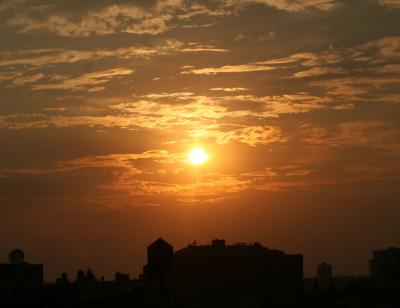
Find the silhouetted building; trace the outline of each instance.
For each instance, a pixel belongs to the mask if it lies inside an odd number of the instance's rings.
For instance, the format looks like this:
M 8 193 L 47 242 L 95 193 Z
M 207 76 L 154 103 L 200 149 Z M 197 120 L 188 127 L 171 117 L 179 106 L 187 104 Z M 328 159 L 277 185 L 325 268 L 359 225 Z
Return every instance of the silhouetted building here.
M 61 277 L 56 279 L 56 284 L 60 286 L 64 286 L 69 284 L 70 283 L 67 273 L 63 272 L 65 273 L 62 273 Z
M 147 256 L 148 261 L 143 269 L 145 281 L 151 284 L 164 285 L 170 282 L 173 273 L 174 259 L 173 247 L 161 238 L 160 238 L 153 242 L 147 249 Z
M 373 252 L 373 258 L 370 262 L 370 277 L 374 282 L 376 286 L 381 287 L 386 287 L 395 286 L 400 287 L 400 248 L 391 247 L 384 250 L 378 250 Z
M 115 282 L 120 283 L 128 283 L 130 281 L 130 277 L 129 274 L 125 274 L 118 272 L 116 272 L 114 278 L 115 276 Z
M 332 273 L 332 266 L 329 264 L 324 262 L 324 263 L 319 264 L 317 267 L 317 277 L 318 291 L 324 293 L 332 291 L 333 284 Z
M 377 307 L 394 308 L 400 307 L 400 248 L 391 247 L 387 249 L 374 251 L 372 260 L 370 260 L 370 277 L 376 290 L 377 299 L 376 304 Z
M 19 306 L 39 307 L 41 303 L 41 293 L 43 285 L 43 264 L 31 264 L 24 261 L 25 256 L 22 250 L 16 249 L 9 254 L 9 259 L 10 263 L 6 264 L 0 264 L 0 307 Z
M 77 273 L 76 281 L 74 282 L 81 284 L 90 284 L 95 282 L 96 280 L 96 278 L 92 271 L 89 269 L 87 269 L 86 274 L 83 270 L 79 270 Z
M 218 306 L 229 306 L 234 303 L 256 307 L 272 304 L 277 307 L 301 303 L 303 296 L 303 255 L 288 255 L 281 251 L 269 249 L 258 243 L 250 244 L 239 243 L 232 245 L 226 245 L 224 240 L 213 240 L 211 245 L 198 246 L 193 244 L 175 252 L 175 278 L 177 295 L 183 300 L 194 301 L 199 306 L 207 307 Z
M 150 307 L 168 307 L 173 306 L 174 302 L 173 280 L 174 266 L 174 255 L 172 246 L 161 238 L 159 238 L 147 248 L 147 257 L 148 261 L 143 270 L 143 275 L 146 291 L 146 304 Z
M 43 286 L 43 264 L 31 264 L 24 261 L 24 254 L 22 250 L 17 249 L 12 251 L 9 255 L 9 259 L 10 263 L 6 264 L 0 264 L 0 287 L 22 287 Z

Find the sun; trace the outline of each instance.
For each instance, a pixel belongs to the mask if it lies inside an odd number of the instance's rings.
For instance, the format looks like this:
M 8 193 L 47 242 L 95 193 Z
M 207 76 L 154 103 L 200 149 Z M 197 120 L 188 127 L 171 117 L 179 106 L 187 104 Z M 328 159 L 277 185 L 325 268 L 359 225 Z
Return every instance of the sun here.
M 190 163 L 196 165 L 201 165 L 207 161 L 208 157 L 207 153 L 201 148 L 193 148 L 188 154 L 188 158 Z

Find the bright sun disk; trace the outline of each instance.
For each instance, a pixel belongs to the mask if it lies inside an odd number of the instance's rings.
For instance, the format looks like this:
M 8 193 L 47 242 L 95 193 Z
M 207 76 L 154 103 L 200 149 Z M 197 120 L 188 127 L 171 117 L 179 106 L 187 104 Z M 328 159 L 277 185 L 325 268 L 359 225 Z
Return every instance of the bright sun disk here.
M 193 148 L 188 155 L 188 156 L 190 163 L 191 163 L 195 165 L 200 165 L 204 163 L 208 158 L 207 154 L 203 149 L 199 148 Z

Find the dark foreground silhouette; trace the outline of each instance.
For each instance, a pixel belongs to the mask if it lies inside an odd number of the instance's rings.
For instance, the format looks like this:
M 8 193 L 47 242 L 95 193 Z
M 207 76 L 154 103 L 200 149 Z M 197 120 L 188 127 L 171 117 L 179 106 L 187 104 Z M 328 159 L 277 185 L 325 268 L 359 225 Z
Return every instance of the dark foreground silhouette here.
M 226 245 L 224 240 L 213 240 L 211 245 L 198 245 L 194 243 L 174 252 L 173 247 L 160 238 L 148 247 L 147 254 L 148 260 L 139 278 L 132 280 L 128 274 L 116 273 L 114 281 L 105 281 L 104 278 L 97 279 L 91 270 L 79 271 L 74 279 L 70 280 L 64 272 L 55 284 L 43 283 L 43 264 L 31 264 L 24 261 L 24 252 L 18 249 L 10 252 L 8 264 L 0 264 L 0 307 L 167 307 L 244 307 L 248 308 L 269 307 L 351 307 L 391 308 L 400 307 L 400 249 L 391 248 L 374 252 L 370 265 L 370 277 L 333 277 L 331 264 L 323 263 L 317 266 L 317 278 L 303 279 L 303 255 L 290 255 L 278 250 L 271 250 L 258 243 L 249 244 L 241 243 Z

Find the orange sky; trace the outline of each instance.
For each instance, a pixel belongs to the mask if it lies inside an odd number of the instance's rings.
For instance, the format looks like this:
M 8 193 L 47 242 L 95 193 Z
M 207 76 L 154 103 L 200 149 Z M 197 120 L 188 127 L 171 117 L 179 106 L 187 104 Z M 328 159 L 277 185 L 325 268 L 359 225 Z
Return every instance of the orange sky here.
M 138 275 L 144 262 L 146 245 L 161 235 L 178 249 L 192 241 L 207 242 L 216 237 L 224 237 L 229 242 L 261 242 L 266 246 L 304 255 L 306 275 L 313 275 L 317 262 L 332 262 L 336 274 L 366 274 L 372 250 L 400 244 L 399 234 L 400 134 L 400 2 L 396 0 L 347 1 L 281 0 L 90 0 L 84 1 L 4 0 L 0 5 L 0 90 L 0 262 L 5 261 L 9 250 L 16 247 L 24 249 L 32 261 L 45 263 L 49 280 L 66 270 L 72 272 L 90 266 L 96 273 L 111 277 L 116 270 Z M 195 146 L 206 150 L 208 160 L 198 166 L 188 163 L 188 154 Z

